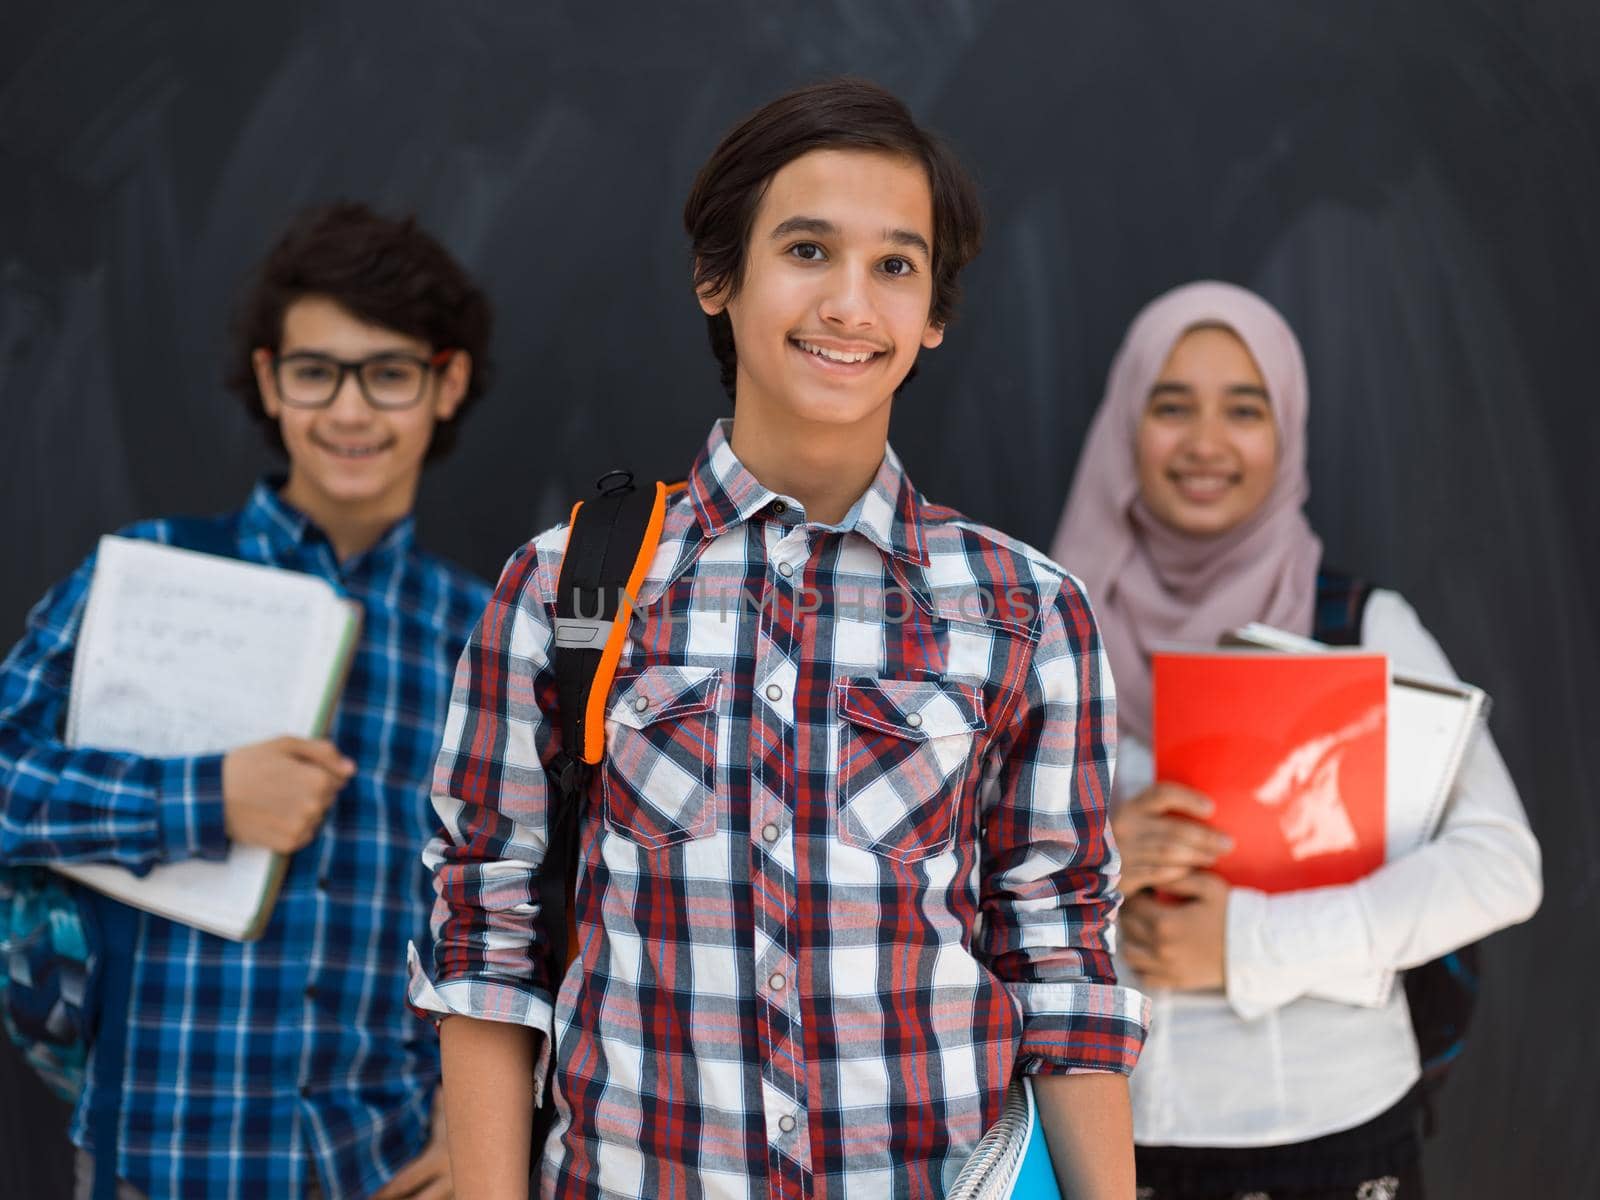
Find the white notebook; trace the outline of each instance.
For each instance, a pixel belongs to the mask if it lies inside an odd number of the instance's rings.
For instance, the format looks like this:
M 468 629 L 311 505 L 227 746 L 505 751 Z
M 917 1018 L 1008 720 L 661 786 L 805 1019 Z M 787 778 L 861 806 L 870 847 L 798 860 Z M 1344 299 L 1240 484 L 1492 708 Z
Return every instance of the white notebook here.
M 1426 844 L 1435 835 L 1473 733 L 1487 715 L 1488 699 L 1484 690 L 1460 682 L 1393 671 L 1387 709 L 1386 803 L 1386 857 L 1392 861 Z M 1371 1007 L 1386 1003 L 1396 975 L 1392 970 L 1366 972 L 1315 988 L 1309 993 L 1323 999 Z M 1330 649 L 1321 643 L 1254 622 L 1223 637 L 1223 643 L 1287 652 L 1301 652 Z
M 361 608 L 315 577 L 143 541 L 107 536 L 102 538 L 74 662 L 66 732 L 68 744 L 166 757 L 216 753 L 282 735 L 317 737 L 325 733 L 357 641 Z M 283 871 L 284 859 L 260 847 L 233 845 L 223 861 L 187 860 L 158 866 L 142 878 L 117 865 L 57 865 L 60 873 L 134 906 L 236 941 L 258 937 L 267 924 Z

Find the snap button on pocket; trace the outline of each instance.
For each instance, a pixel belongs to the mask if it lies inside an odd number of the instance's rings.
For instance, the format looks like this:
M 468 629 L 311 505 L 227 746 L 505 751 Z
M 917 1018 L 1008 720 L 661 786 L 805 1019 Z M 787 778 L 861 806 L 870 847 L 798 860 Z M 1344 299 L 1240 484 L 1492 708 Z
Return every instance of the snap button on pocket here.
M 716 708 L 722 673 L 714 668 L 663 665 L 618 674 L 606 723 L 607 751 L 601 774 L 605 821 L 609 829 L 646 848 L 658 849 L 715 833 L 718 817 L 715 792 L 718 729 Z
M 836 781 L 838 835 L 843 843 L 902 861 L 916 861 L 944 852 L 950 844 L 976 736 L 985 725 L 982 693 L 974 686 L 931 679 L 903 680 L 858 677 L 835 684 L 839 715 Z

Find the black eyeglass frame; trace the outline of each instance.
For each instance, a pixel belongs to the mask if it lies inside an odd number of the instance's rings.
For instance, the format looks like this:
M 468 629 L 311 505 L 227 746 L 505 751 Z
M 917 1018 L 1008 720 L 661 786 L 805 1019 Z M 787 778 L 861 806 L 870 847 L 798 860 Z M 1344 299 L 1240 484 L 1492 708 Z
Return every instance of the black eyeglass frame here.
M 302 410 L 316 410 L 330 407 L 342 388 L 347 376 L 354 373 L 359 390 L 367 404 L 380 411 L 403 411 L 416 407 L 426 394 L 428 379 L 451 360 L 456 351 L 452 349 L 443 349 L 426 358 L 399 351 L 382 352 L 356 360 L 346 360 L 316 351 L 296 351 L 285 354 L 271 352 L 274 379 L 280 400 L 285 406 Z M 375 398 L 364 375 L 364 370 L 375 363 L 398 362 L 413 364 L 421 369 L 417 391 L 411 399 L 401 404 L 381 402 Z M 290 399 L 282 378 L 282 366 L 297 362 L 315 362 L 336 369 L 337 376 L 325 399 L 315 403 Z

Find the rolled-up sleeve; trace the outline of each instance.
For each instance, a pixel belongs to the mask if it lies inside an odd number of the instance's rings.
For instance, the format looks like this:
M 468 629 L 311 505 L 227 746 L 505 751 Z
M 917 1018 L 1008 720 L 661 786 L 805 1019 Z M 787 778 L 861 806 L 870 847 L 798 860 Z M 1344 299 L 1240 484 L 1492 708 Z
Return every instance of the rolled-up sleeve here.
M 550 559 L 539 550 L 544 539 L 525 547 L 507 566 L 457 668 L 442 743 L 433 778 L 432 801 L 441 826 L 422 856 L 434 884 L 431 961 L 426 964 L 414 944 L 408 953 L 411 1006 L 426 1014 L 456 1014 L 523 1025 L 545 1032 L 540 1074 L 548 1052 L 556 980 L 551 979 L 539 917 L 539 873 L 545 853 L 548 805 L 547 766 L 559 749 L 559 731 L 546 714 L 556 712 L 556 684 L 551 661 L 552 627 L 543 597 L 554 593 Z
M 993 744 L 999 760 L 984 803 L 983 949 L 995 974 L 1007 985 L 1021 1012 L 1024 1026 L 1019 1061 L 1025 1073 L 1131 1072 L 1148 1026 L 1148 1002 L 1139 992 L 1118 985 L 1111 957 L 1119 864 L 1108 821 L 1108 802 L 1115 751 L 1115 697 L 1110 672 L 1086 597 L 1069 576 L 1041 618 L 1040 634 L 1019 695 Z

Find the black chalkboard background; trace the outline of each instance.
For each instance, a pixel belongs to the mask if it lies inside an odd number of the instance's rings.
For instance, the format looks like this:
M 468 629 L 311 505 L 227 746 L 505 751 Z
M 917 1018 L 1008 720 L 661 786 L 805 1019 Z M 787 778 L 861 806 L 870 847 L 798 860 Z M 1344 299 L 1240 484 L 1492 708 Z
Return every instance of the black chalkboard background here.
M 1596 566 L 1600 260 L 1600 11 L 1591 3 L 1284 3 L 1000 4 L 941 0 L 768 4 L 279 3 L 247 7 L 172 0 L 7 6 L 0 69 L 0 627 L 13 639 L 28 606 L 108 529 L 141 515 L 231 507 L 268 459 L 219 379 L 225 317 L 242 273 L 297 206 L 345 195 L 419 213 L 487 284 L 499 308 L 499 382 L 421 498 L 423 542 L 487 574 L 611 465 L 680 474 L 723 403 L 690 290 L 678 208 L 694 170 L 729 123 L 786 86 L 847 70 L 892 86 L 953 142 L 980 178 L 993 227 L 956 326 L 897 406 L 893 440 L 924 490 L 1033 542 L 1048 543 L 1115 343 L 1139 305 L 1172 284 L 1209 275 L 1253 286 L 1281 306 L 1303 339 L 1312 377 L 1312 516 L 1333 560 L 1403 590 L 1467 676 L 1495 695 L 1494 726 L 1546 851 L 1547 899 L 1534 922 L 1491 940 L 1481 1016 L 1428 1150 L 1436 1197 L 1599 1196 L 1600 834 L 1586 757 L 1600 720 Z M 68 1194 L 64 1116 L 7 1050 L 0 1054 L 0 1196 L 31 1200 Z

